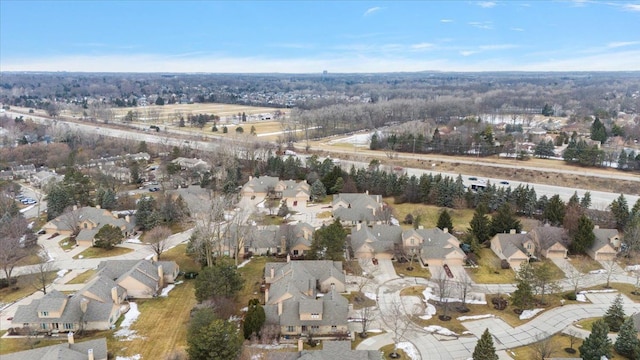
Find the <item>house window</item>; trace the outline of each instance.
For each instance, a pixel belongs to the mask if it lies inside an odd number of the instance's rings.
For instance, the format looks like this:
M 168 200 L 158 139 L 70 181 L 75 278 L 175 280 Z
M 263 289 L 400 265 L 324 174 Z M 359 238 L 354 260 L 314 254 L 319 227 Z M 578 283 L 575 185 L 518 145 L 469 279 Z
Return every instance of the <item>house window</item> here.
M 319 314 L 320 313 L 311 313 L 311 318 L 314 319 L 318 319 L 320 317 Z
M 302 327 L 302 331 L 303 333 L 307 331 L 307 326 L 303 325 Z
M 41 329 L 46 330 L 47 328 L 47 324 L 45 323 L 41 323 Z
M 411 246 L 412 245 L 415 245 L 415 239 L 412 238 L 410 241 Z
M 287 332 L 293 332 L 295 331 L 295 327 L 293 326 L 287 326 Z
M 72 330 L 74 329 L 74 325 L 71 323 L 64 323 L 64 329 L 67 330 Z
M 337 332 L 337 327 L 336 325 L 332 325 L 331 327 L 331 331 L 333 332 Z
M 314 331 L 315 331 L 319 330 L 319 326 L 317 325 L 313 325 L 312 327 L 311 325 L 311 330 Z
M 48 312 L 47 311 L 43 311 L 42 313 L 41 311 L 41 315 L 42 317 L 46 317 L 48 316 Z
M 299 255 L 299 251 L 297 250 L 293 250 L 293 255 L 295 256 Z
M 87 230 L 88 225 L 89 224 L 85 223 L 83 225 L 85 230 L 86 228 Z
M 527 245 L 527 249 L 529 249 L 530 251 L 531 247 L 531 243 L 528 243 Z

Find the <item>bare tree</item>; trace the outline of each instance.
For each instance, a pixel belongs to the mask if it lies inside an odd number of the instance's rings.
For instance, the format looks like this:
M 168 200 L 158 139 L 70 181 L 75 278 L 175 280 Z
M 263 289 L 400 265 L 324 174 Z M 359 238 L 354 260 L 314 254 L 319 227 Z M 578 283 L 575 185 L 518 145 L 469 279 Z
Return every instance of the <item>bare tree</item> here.
M 376 319 L 377 315 L 375 311 L 374 307 L 364 307 L 357 312 L 361 320 L 362 330 L 360 334 L 359 333 L 360 337 L 365 338 L 369 335 L 367 333 L 370 323 Z
M 575 353 L 575 351 L 573 348 L 574 345 L 577 341 L 579 337 L 579 333 L 575 330 L 574 329 L 570 329 L 566 331 L 567 336 L 569 336 L 570 347 L 570 351 L 566 351 L 570 353 Z
M 225 211 L 232 203 L 231 198 L 227 196 L 220 196 L 212 198 L 210 207 L 208 212 L 199 214 L 196 219 L 196 227 L 191 239 L 191 247 L 201 261 L 208 266 L 212 266 L 215 262 L 215 259 L 223 253 L 225 232 L 227 228 L 225 221 Z
M 48 256 L 44 253 L 39 255 L 40 260 L 36 267 L 34 274 L 34 278 L 33 285 L 37 291 L 40 291 L 47 295 L 47 286 L 56 276 L 54 272 L 55 268 L 53 263 L 49 261 Z
M 574 294 L 577 294 L 579 288 L 586 275 L 579 271 L 573 266 L 567 262 L 563 269 L 568 282 L 572 285 Z
M 448 304 L 450 295 L 452 289 L 451 282 L 446 273 L 439 267 L 432 275 L 432 281 L 437 285 L 438 289 L 439 303 L 443 309 L 443 313 L 440 317 L 444 320 L 449 318 L 448 313 Z
M 405 335 L 412 323 L 412 316 L 418 313 L 418 309 L 404 309 L 400 299 L 394 299 L 391 303 L 387 305 L 388 307 L 383 315 L 383 319 L 393 334 L 394 348 L 393 354 L 397 355 L 398 345 L 405 337 Z
M 228 219 L 228 226 L 231 227 L 227 237 L 229 242 L 229 247 L 233 250 L 233 254 L 235 261 L 235 265 L 238 266 L 240 252 L 243 251 L 248 239 L 251 235 L 253 228 L 246 222 L 250 219 L 252 212 L 249 208 L 236 207 L 233 212 L 227 215 Z
M 457 283 L 458 289 L 459 290 L 462 302 L 461 306 L 461 310 L 465 311 L 468 310 L 466 303 L 467 297 L 472 288 L 473 284 L 472 279 L 464 272 L 460 273 L 462 274 L 458 274 L 459 279 Z
M 618 275 L 621 273 L 621 269 L 617 263 L 613 260 L 605 260 L 607 261 L 603 261 L 599 262 L 603 265 L 603 269 L 605 270 L 604 276 L 606 280 L 606 284 L 605 287 L 609 289 L 611 280 L 614 276 L 614 275 Z
M 161 254 L 167 249 L 168 245 L 168 239 L 172 234 L 171 230 L 167 227 L 163 226 L 157 226 L 148 231 L 145 237 L 146 242 L 150 245 L 148 245 L 156 255 L 158 260 L 160 260 Z
M 67 207 L 64 212 L 58 219 L 71 231 L 71 237 L 74 241 L 81 230 L 80 225 L 81 218 L 81 214 L 78 210 L 73 207 Z
M 536 342 L 532 346 L 537 360 L 544 360 L 550 358 L 556 350 L 553 344 L 549 335 L 545 333 L 542 333 L 535 336 Z
M 28 252 L 23 246 L 21 240 L 27 227 L 26 220 L 20 216 L 14 216 L 6 220 L 0 221 L 0 266 L 4 272 L 9 285 L 11 285 L 11 277 L 13 270 L 18 263 L 19 260 L 26 256 Z

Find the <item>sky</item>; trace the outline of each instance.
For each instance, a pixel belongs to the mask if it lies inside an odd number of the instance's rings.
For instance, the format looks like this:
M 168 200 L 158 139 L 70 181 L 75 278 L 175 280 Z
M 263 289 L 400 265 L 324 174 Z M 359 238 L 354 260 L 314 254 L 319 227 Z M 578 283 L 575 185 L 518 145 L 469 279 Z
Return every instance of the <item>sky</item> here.
M 141 72 L 274 73 L 355 73 L 441 71 L 613 71 L 640 70 L 640 1 L 541 1 L 298 1 L 100 1 L 96 0 L 56 1 L 0 0 L 0 71 Z

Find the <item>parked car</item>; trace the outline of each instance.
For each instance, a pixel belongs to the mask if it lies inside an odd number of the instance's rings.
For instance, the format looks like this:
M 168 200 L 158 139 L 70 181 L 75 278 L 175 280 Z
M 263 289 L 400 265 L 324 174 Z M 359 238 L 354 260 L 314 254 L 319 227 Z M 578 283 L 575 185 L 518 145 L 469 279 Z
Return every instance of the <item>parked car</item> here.
M 503 185 L 509 185 L 509 182 L 507 181 L 500 181 L 500 184 Z
M 469 177 L 468 179 L 471 181 L 476 181 L 479 179 L 476 177 Z
M 149 188 L 149 191 L 152 192 L 156 192 L 160 190 L 158 187 L 152 187 L 154 188 Z
M 50 237 L 49 235 L 48 239 L 52 239 L 60 235 L 58 232 L 53 233 Z

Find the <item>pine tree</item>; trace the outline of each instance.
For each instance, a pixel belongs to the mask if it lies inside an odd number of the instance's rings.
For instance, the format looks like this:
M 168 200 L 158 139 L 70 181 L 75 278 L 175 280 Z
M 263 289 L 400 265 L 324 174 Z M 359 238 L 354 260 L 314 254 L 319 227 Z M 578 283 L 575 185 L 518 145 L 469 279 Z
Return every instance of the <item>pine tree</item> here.
M 491 334 L 490 334 L 488 329 L 485 330 L 475 347 L 472 356 L 472 360 L 498 360 L 499 358 L 496 353 Z
M 473 234 L 480 244 L 481 244 L 490 239 L 490 221 L 486 213 L 487 212 L 486 207 L 481 203 L 476 209 L 470 224 L 469 232 Z
M 514 229 L 518 233 L 522 230 L 522 226 L 520 222 L 516 217 L 509 203 L 505 203 L 499 207 L 496 215 L 494 215 L 491 221 L 490 228 L 490 235 L 492 236 L 499 233 L 507 233 Z
M 591 195 L 589 191 L 587 191 L 583 196 L 583 197 L 580 202 L 581 207 L 585 209 L 588 209 L 591 205 Z
M 611 341 L 608 337 L 609 328 L 603 320 L 597 320 L 593 325 L 591 333 L 584 341 L 582 345 L 579 347 L 580 355 L 583 360 L 600 360 L 602 356 L 606 356 L 607 358 L 611 358 Z
M 440 213 L 437 223 L 436 227 L 442 230 L 447 229 L 450 234 L 451 233 L 453 232 L 453 226 L 451 217 L 448 211 L 443 209 Z
M 530 282 L 526 281 L 519 280 L 517 284 L 517 288 L 511 295 L 511 300 L 514 306 L 519 309 L 524 310 L 530 309 L 534 299 L 533 291 Z
M 600 141 L 601 143 L 605 142 L 607 138 L 607 134 L 606 129 L 604 125 L 597 116 L 591 126 L 591 139 L 594 140 Z
M 630 214 L 627 200 L 622 193 L 618 198 L 611 203 L 610 206 L 611 211 L 615 218 L 616 222 L 616 228 L 620 231 L 624 230 L 629 220 L 629 214 Z
M 578 225 L 576 233 L 572 240 L 570 247 L 572 252 L 576 254 L 582 254 L 586 252 L 593 244 L 595 240 L 595 236 L 593 232 L 594 226 L 592 222 L 586 215 L 582 215 L 578 221 Z
M 543 219 L 549 222 L 553 226 L 559 226 L 563 223 L 566 207 L 564 203 L 560 198 L 559 195 L 552 196 L 547 205 L 544 209 L 543 215 Z
M 631 359 L 640 359 L 640 354 L 638 351 L 640 348 L 640 341 L 638 338 L 638 333 L 636 329 L 635 329 L 633 317 L 628 317 L 624 322 L 621 327 L 618 336 L 614 345 L 614 349 L 620 354 L 625 356 Z
M 265 312 L 258 299 L 253 299 L 249 301 L 248 307 L 243 323 L 243 331 L 245 339 L 250 339 L 253 334 L 260 336 L 260 331 L 265 322 L 266 318 Z
M 319 179 L 314 182 L 313 183 L 310 190 L 311 192 L 313 202 L 314 201 L 322 201 L 326 196 L 326 190 L 324 184 Z
M 611 331 L 616 332 L 620 331 L 620 329 L 625 320 L 625 315 L 622 300 L 622 295 L 618 294 L 609 308 L 605 314 L 603 318 L 606 323 Z

